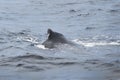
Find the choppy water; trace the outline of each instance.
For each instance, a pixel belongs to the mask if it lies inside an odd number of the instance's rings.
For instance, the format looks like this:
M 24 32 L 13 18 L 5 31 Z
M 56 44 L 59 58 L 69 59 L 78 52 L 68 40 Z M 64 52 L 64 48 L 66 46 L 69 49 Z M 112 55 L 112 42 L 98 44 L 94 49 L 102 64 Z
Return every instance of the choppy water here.
M 59 0 L 61 1 L 53 0 L 19 0 L 13 1 L 15 0 L 1 0 L 0 3 L 0 61 L 0 80 L 119 80 L 120 72 L 120 31 L 119 33 L 120 27 L 120 0 Z M 65 35 L 67 39 L 71 41 L 76 44 L 76 46 L 62 45 L 57 48 L 53 49 L 48 49 L 44 48 L 41 44 L 46 38 L 46 32 L 48 28 L 50 28 L 57 32 L 59 32 Z

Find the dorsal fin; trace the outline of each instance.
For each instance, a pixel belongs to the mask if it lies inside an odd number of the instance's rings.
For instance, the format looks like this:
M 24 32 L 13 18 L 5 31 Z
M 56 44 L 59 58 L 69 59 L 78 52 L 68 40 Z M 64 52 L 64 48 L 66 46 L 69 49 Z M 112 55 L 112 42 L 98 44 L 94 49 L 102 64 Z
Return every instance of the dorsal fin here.
M 50 29 L 48 29 L 47 34 L 49 34 L 50 35 L 53 31 Z

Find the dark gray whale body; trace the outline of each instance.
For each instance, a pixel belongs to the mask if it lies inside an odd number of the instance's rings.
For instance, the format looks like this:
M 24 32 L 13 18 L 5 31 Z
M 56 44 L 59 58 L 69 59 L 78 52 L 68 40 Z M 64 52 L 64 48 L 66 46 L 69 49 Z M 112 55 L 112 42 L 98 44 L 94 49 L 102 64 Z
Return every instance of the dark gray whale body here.
M 47 48 L 55 48 L 57 46 L 55 45 L 64 44 L 69 44 L 70 42 L 65 38 L 63 34 L 56 32 L 55 32 L 50 29 L 48 29 L 47 34 L 49 35 L 47 40 L 42 43 L 42 45 L 43 45 Z

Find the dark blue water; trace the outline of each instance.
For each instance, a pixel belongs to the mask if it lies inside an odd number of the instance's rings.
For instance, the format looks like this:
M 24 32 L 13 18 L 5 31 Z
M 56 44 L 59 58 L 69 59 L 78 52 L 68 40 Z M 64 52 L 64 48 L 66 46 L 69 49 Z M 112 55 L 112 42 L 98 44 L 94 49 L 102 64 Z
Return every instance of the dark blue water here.
M 10 0 L 1 0 L 0 3 L 0 61 L 0 80 L 41 80 L 81 80 L 119 80 L 120 72 L 120 64 L 119 66 L 120 61 L 119 56 L 120 58 L 120 31 L 119 33 L 120 27 L 120 0 L 63 0 L 59 1 L 53 0 L 22 0 L 18 1 Z M 69 40 L 76 44 L 76 46 L 64 45 L 60 46 L 54 49 L 46 49 L 41 43 L 47 39 L 46 33 L 48 28 L 50 28 L 57 32 L 61 33 Z

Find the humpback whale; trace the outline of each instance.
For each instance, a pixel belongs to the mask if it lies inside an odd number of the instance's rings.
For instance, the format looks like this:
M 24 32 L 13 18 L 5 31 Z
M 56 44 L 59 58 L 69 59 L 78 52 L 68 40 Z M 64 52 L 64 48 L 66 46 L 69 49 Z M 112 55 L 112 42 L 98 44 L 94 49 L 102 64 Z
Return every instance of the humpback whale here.
M 64 36 L 63 34 L 56 32 L 51 29 L 48 29 L 47 32 L 48 36 L 47 40 L 42 43 L 42 45 L 43 45 L 47 48 L 55 48 L 57 46 L 55 45 L 64 44 L 68 44 L 69 42 Z

